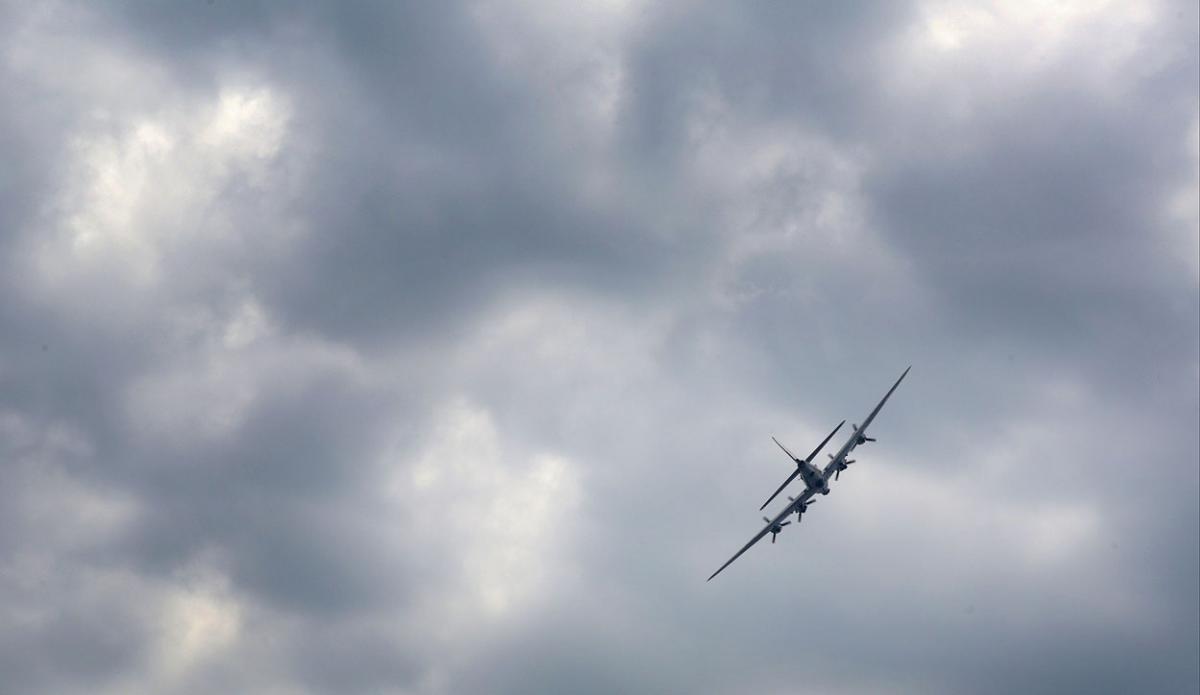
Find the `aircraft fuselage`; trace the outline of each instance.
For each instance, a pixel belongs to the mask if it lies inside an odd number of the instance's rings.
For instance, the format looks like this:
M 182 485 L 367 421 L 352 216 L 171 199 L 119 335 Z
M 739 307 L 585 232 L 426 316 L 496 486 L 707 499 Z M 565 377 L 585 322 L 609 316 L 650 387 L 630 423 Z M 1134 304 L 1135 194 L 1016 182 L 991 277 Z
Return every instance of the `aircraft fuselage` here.
M 822 494 L 829 494 L 829 489 L 828 482 L 820 469 L 805 461 L 802 461 L 797 464 L 801 469 L 801 477 L 807 488 L 814 490 Z

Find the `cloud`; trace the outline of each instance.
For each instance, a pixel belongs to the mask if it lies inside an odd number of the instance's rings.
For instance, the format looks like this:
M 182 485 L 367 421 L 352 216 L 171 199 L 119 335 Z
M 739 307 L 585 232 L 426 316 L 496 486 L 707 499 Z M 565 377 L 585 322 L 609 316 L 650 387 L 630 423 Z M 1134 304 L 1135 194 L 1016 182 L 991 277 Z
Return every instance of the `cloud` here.
M 569 10 L 542 3 L 347 7 L 215 3 L 149 8 L 63 4 L 0 8 L 0 147 L 0 587 L 0 692 L 792 692 L 1182 692 L 1197 686 L 1198 365 L 1196 8 L 1184 4 L 852 3 L 824 10 L 786 5 L 599 3 Z M 856 423 L 908 363 L 914 370 L 871 429 L 878 439 L 811 514 L 707 584 L 702 580 L 759 527 L 754 507 L 790 470 L 769 437 L 807 451 L 842 417 Z

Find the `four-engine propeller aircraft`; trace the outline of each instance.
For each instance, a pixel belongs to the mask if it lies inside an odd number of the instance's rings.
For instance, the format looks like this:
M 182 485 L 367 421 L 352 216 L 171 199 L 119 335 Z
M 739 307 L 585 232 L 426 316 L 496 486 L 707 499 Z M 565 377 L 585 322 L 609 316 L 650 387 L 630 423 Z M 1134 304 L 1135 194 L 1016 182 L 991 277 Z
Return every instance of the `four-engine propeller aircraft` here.
M 777 444 L 797 463 L 797 469 L 769 499 L 767 504 L 798 475 L 803 476 L 807 489 L 796 498 L 789 497 L 789 502 L 773 519 L 763 518 L 767 525 L 707 579 L 709 581 L 731 564 L 767 534 L 771 533 L 772 543 L 785 526 L 793 522 L 784 520 L 795 512 L 798 523 L 803 514 L 816 500 L 809 501 L 816 494 L 829 494 L 828 482 L 831 475 L 837 481 L 839 474 L 855 461 L 847 459 L 847 455 L 856 447 L 876 440 L 866 436 L 866 430 L 912 367 L 909 366 L 863 422 L 862 426 L 852 425 L 854 432 L 836 455 L 830 454 L 831 460 L 822 471 L 814 475 L 815 467 L 811 466 L 811 461 L 838 430 L 841 424 L 804 460 L 796 458 L 776 440 Z

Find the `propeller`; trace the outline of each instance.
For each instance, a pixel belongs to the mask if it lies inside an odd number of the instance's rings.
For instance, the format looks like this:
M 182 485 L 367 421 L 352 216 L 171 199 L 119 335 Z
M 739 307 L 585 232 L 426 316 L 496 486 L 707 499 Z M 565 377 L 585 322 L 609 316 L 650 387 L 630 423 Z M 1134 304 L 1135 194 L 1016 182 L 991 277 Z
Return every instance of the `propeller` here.
M 797 517 L 797 524 L 801 519 L 803 513 L 807 511 L 808 507 L 815 503 L 818 500 L 812 499 L 797 506 L 795 510 Z
M 835 481 L 837 481 L 839 477 L 840 472 L 846 468 L 850 465 L 856 462 L 855 460 L 845 460 L 835 471 Z
M 770 530 L 772 537 L 772 543 L 775 543 L 777 535 L 781 532 L 783 527 L 790 524 L 790 520 L 772 525 Z M 763 516 L 764 521 L 770 524 L 771 520 Z
M 857 444 L 860 445 L 864 444 L 868 442 L 873 442 L 877 441 L 875 438 L 867 437 L 859 432 L 859 428 L 856 424 L 852 424 L 853 430 L 857 433 L 859 433 L 857 439 Z

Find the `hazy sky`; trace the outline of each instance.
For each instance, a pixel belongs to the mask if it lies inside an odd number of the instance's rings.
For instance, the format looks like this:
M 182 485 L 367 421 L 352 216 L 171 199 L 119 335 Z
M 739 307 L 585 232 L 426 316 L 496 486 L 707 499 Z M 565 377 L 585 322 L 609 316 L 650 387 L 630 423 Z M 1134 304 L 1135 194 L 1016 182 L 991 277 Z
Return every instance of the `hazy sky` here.
M 0 693 L 513 693 L 1195 693 L 1200 686 L 1200 235 L 1200 81 L 1197 2 L 672 2 L 264 3 L 211 0 L 199 3 L 0 3 Z M 840 420 L 859 421 L 907 364 L 914 368 L 871 429 L 878 439 L 799 526 L 753 549 L 711 583 L 703 580 L 762 526 L 757 507 L 791 469 L 769 437 L 806 452 Z

